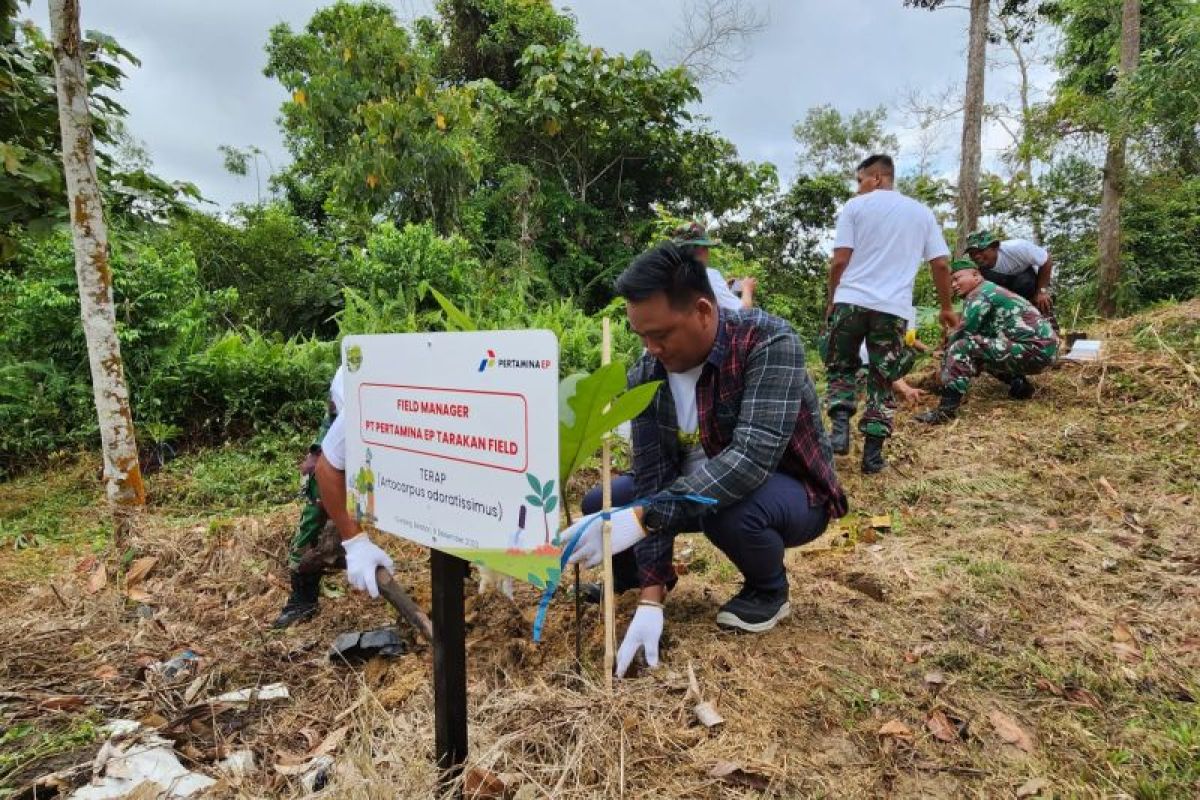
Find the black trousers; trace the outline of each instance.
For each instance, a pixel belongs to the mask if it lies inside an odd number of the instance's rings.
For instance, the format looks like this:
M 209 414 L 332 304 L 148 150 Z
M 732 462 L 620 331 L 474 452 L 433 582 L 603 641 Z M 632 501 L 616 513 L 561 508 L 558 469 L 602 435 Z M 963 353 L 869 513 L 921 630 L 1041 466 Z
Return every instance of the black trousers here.
M 1031 303 L 1036 304 L 1038 271 L 1031 267 L 1021 272 L 1014 274 L 1000 274 L 991 269 L 985 269 L 980 272 L 985 279 L 1022 297 Z

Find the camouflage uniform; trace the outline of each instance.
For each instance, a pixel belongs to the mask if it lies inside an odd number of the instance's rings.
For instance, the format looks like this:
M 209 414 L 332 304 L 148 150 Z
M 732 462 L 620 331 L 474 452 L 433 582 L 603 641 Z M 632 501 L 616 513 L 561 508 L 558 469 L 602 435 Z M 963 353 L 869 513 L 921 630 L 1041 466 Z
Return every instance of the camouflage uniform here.
M 290 542 L 288 556 L 289 571 L 296 571 L 299 567 L 302 559 L 306 552 L 317 545 L 321 534 L 329 518 L 320 500 L 319 488 L 315 475 L 316 460 L 321 451 L 321 444 L 336 415 L 330 402 L 330 407 L 320 427 L 316 437 L 310 445 L 308 455 L 301 469 L 302 478 L 300 494 L 305 500 L 305 505 L 301 513 L 298 527 Z
M 915 365 L 918 354 L 918 350 L 910 344 L 909 333 L 912 333 L 912 340 L 915 340 L 915 331 L 906 331 L 903 349 L 895 362 L 891 371 L 893 382 L 902 379 L 910 373 Z M 865 368 L 861 372 L 861 378 L 865 380 L 867 372 Z
M 905 345 L 906 320 L 901 317 L 852 304 L 836 303 L 826 327 L 824 356 L 828 380 L 826 407 L 831 416 L 838 410 L 853 416 L 857 405 L 857 388 L 856 377 L 861 367 L 860 346 L 865 340 L 868 354 L 865 384 L 866 404 L 858 429 L 867 436 L 886 437 L 891 435 L 895 403 L 892 383 L 911 369 L 914 356 Z
M 941 377 L 944 388 L 965 395 L 972 377 L 986 371 L 1007 384 L 1016 377 L 1039 373 L 1053 362 L 1057 354 L 1059 343 L 1050 325 L 1031 303 L 1014 293 L 985 280 L 965 300 L 962 325 L 952 334 L 944 355 Z
M 920 352 L 911 344 L 910 335 L 912 340 L 916 340 L 916 330 L 906 330 L 903 350 L 894 365 L 893 373 L 893 382 L 907 376 L 912 371 Z M 856 374 L 856 390 L 865 392 L 869 373 L 868 365 L 862 362 L 862 347 L 859 347 L 859 368 Z M 817 341 L 817 350 L 823 362 L 828 358 L 828 332 L 822 332 Z
M 343 391 L 343 368 L 339 367 L 331 382 L 326 415 L 300 469 L 302 480 L 300 495 L 305 499 L 298 526 L 288 547 L 288 561 L 291 590 L 285 605 L 271 625 L 273 629 L 283 629 L 312 618 L 318 611 L 322 575 L 344 561 L 344 549 L 339 546 L 340 538 L 322 502 L 316 475 L 324 441 L 337 422 Z M 355 347 L 348 352 L 349 363 L 354 363 Z

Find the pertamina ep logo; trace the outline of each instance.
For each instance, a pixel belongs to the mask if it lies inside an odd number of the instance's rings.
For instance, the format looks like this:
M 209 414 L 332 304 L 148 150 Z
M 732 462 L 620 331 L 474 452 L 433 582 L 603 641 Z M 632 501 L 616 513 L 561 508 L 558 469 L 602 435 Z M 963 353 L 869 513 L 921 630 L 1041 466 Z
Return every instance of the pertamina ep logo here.
M 494 350 L 488 349 L 485 356 L 480 360 L 477 371 L 482 372 L 488 369 L 536 369 L 541 370 L 550 369 L 553 362 L 548 359 L 499 358 Z

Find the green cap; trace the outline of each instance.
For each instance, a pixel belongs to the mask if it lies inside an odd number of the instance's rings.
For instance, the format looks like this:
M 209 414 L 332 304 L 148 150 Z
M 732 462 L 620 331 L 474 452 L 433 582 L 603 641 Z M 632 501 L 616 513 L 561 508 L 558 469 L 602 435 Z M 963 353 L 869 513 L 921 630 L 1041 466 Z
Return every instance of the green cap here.
M 709 237 L 704 226 L 695 220 L 674 229 L 672 233 L 672 242 L 678 246 L 713 247 L 720 246 L 720 241 Z
M 984 229 L 975 232 L 969 235 L 966 240 L 966 250 L 983 249 L 988 248 L 991 244 L 1001 241 L 995 234 L 988 230 Z
M 972 260 L 960 258 L 952 261 L 950 268 L 952 274 L 964 270 L 977 270 L 978 266 Z

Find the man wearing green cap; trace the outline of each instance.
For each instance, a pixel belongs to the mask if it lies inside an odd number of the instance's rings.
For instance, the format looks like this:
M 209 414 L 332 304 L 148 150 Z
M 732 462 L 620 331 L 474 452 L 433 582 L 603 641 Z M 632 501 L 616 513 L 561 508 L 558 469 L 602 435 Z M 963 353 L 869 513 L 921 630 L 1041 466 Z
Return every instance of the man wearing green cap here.
M 1010 398 L 1024 400 L 1031 398 L 1035 389 L 1026 376 L 1041 372 L 1053 362 L 1058 352 L 1059 341 L 1049 323 L 1030 302 L 1012 292 L 984 279 L 976 264 L 967 259 L 958 259 L 951 263 L 951 281 L 955 293 L 964 299 L 962 324 L 950 334 L 944 356 L 940 375 L 943 387 L 939 407 L 915 416 L 917 420 L 929 424 L 942 424 L 954 419 L 972 378 L 982 372 L 987 372 L 1008 385 Z
M 1036 306 L 1041 313 L 1055 326 L 1049 286 L 1053 270 L 1053 263 L 1048 251 L 1032 242 L 1020 239 L 1003 240 L 987 229 L 974 232 L 966 239 L 966 253 L 979 269 L 984 279 L 1017 294 Z
M 675 228 L 672 234 L 672 243 L 694 256 L 697 261 L 704 265 L 719 306 L 728 310 L 748 309 L 754 307 L 754 297 L 757 281 L 752 277 L 746 277 L 727 283 L 721 273 L 709 265 L 709 248 L 721 246 L 721 242 L 709 236 L 704 226 L 696 221 L 691 221 Z

